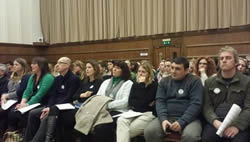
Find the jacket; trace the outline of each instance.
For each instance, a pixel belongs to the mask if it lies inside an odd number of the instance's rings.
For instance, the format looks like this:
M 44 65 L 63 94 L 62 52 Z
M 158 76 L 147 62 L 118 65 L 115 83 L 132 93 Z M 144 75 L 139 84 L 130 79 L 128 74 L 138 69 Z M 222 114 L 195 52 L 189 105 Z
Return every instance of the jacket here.
M 198 119 L 198 117 L 202 109 L 203 99 L 203 93 L 204 89 L 201 81 L 199 77 L 196 76 L 191 74 L 187 74 L 183 80 L 175 80 L 170 76 L 162 79 L 159 84 L 158 87 L 156 95 L 156 109 L 158 117 L 160 121 L 161 122 L 165 120 L 169 120 L 170 117 L 175 118 L 177 118 L 177 122 L 181 125 L 182 129 L 188 124 L 194 120 Z
M 100 124 L 109 123 L 113 122 L 113 120 L 111 116 L 107 110 L 107 103 L 112 100 L 111 98 L 104 96 L 100 96 L 94 95 L 84 102 L 75 115 L 75 117 L 76 123 L 74 128 L 80 132 L 81 132 L 86 135 L 97 125 Z
M 236 120 L 233 121 L 232 126 L 234 126 L 238 128 L 243 131 L 244 130 L 248 127 L 248 122 L 250 119 L 250 78 L 246 76 L 239 72 L 236 72 L 236 73 L 231 81 L 227 84 L 223 79 L 220 72 L 217 75 L 210 78 L 205 81 L 205 100 L 203 110 L 203 114 L 206 120 L 212 125 L 214 120 L 218 119 L 218 117 L 215 112 L 215 110 L 218 106 L 220 104 L 224 102 L 224 101 L 229 104 L 236 104 L 240 106 L 242 110 L 239 116 Z

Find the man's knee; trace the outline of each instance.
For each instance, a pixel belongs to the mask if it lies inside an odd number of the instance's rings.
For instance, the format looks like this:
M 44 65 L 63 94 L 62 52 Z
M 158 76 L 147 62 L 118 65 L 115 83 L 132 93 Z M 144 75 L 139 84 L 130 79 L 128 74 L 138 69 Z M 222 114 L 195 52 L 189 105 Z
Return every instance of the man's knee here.
M 201 140 L 201 138 L 200 134 L 196 133 L 192 133 L 190 130 L 190 133 L 186 133 L 182 135 L 182 138 L 183 142 L 197 142 Z
M 162 136 L 162 131 L 160 125 L 156 123 L 160 123 L 159 121 L 153 120 L 152 122 L 148 124 L 148 125 L 144 130 L 144 134 L 146 141 L 147 139 L 156 138 L 161 138 Z

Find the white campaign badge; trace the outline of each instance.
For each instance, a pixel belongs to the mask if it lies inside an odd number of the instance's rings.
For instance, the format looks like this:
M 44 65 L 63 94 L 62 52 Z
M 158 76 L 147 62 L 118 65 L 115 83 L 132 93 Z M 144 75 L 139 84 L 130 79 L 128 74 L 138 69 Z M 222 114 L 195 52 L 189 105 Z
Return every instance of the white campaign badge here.
M 179 89 L 178 92 L 178 94 L 182 95 L 184 92 L 184 90 L 183 89 Z
M 218 88 L 215 88 L 214 91 L 215 94 L 218 94 L 222 91 Z
M 66 87 L 63 85 L 62 84 L 61 89 L 64 89 Z
M 90 88 L 91 89 L 95 86 L 93 85 L 91 85 Z

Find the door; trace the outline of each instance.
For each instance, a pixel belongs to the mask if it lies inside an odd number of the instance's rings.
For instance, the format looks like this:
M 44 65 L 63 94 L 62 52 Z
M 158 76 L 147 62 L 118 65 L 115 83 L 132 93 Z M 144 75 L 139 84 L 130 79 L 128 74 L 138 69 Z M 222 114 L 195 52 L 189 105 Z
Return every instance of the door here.
M 180 56 L 181 50 L 180 50 L 181 48 L 173 46 L 159 46 L 161 47 L 154 48 L 154 66 L 157 67 L 158 67 L 158 66 L 160 62 L 160 61 L 164 59 L 164 60 L 168 59 L 172 60 L 173 59 L 176 57 Z

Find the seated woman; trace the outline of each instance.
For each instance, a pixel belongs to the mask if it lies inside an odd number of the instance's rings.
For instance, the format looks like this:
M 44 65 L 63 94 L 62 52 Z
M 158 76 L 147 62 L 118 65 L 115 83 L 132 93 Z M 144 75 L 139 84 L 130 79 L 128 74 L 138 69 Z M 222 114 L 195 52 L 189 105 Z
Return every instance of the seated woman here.
M 22 94 L 24 91 L 20 85 L 23 84 L 24 81 L 21 82 L 21 80 L 26 80 L 27 83 L 27 81 L 29 77 L 28 73 L 29 71 L 29 67 L 25 59 L 21 58 L 18 58 L 14 60 L 13 65 L 13 71 L 10 77 L 10 79 L 8 83 L 8 93 L 6 93 L 2 94 L 1 99 L 2 104 L 3 104 L 9 100 L 14 100 L 19 101 L 21 100 L 21 96 L 18 94 Z M 2 133 L 7 129 L 8 119 L 8 112 L 12 109 L 11 107 L 6 110 L 2 110 L 4 109 L 0 108 L 0 137 L 2 137 Z M 16 91 L 19 90 L 21 91 Z M 26 83 L 24 84 L 26 85 Z M 14 105 L 13 107 L 15 107 Z
M 136 77 L 136 81 L 134 82 L 130 92 L 129 100 L 128 101 L 129 109 L 136 112 L 140 112 L 143 114 L 141 115 L 136 117 L 128 118 L 122 117 L 122 116 L 118 118 L 117 123 L 117 131 L 116 129 L 117 142 L 130 142 L 130 138 L 136 137 L 137 136 L 143 133 L 144 129 L 147 125 L 148 123 L 152 121 L 155 117 L 152 113 L 153 109 L 154 109 L 153 104 L 154 102 L 157 89 L 157 82 L 153 80 L 154 78 L 153 69 L 151 65 L 147 62 L 143 62 L 139 67 Z
M 60 75 L 55 78 L 54 83 L 52 88 L 49 92 L 50 96 L 47 107 L 41 107 L 34 109 L 29 112 L 28 123 L 26 129 L 24 140 L 24 142 L 44 142 L 44 141 L 48 142 L 53 140 L 53 138 L 57 120 L 57 116 L 60 114 L 61 110 L 60 110 L 55 106 L 58 104 L 72 103 L 72 97 L 79 87 L 80 83 L 80 79 L 75 75 L 72 73 L 70 69 L 71 65 L 71 59 L 67 57 L 60 57 L 57 62 L 58 68 L 58 72 Z
M 211 76 L 216 74 L 216 66 L 215 62 L 212 58 L 206 57 L 202 57 L 198 58 L 195 64 L 195 74 L 200 77 L 203 85 L 204 86 L 205 81 L 208 77 L 212 77 Z
M 84 81 L 86 75 L 85 70 L 85 65 L 82 61 L 78 60 L 77 59 L 74 63 L 73 61 L 73 68 L 72 72 L 75 74 L 79 77 L 81 81 Z
M 54 77 L 49 73 L 48 63 L 47 59 L 46 59 L 42 57 L 36 57 L 32 59 L 31 69 L 33 74 L 30 77 L 26 88 L 23 94 L 21 102 L 15 106 L 15 109 L 19 109 L 36 103 L 41 103 L 42 106 L 47 104 L 48 96 L 46 96 L 52 85 L 54 81 Z M 28 112 L 23 115 L 18 111 L 15 111 L 14 109 L 10 111 L 8 119 L 8 131 L 13 131 L 18 129 L 18 124 L 21 119 L 23 123 L 22 127 L 25 127 Z
M 61 139 L 57 141 L 69 142 L 74 141 L 72 135 L 72 130 L 74 129 L 75 121 L 75 115 L 78 109 L 84 101 L 88 99 L 90 97 L 96 94 L 102 82 L 101 76 L 99 72 L 99 67 L 97 62 L 92 60 L 88 60 L 86 64 L 86 76 L 85 80 L 81 83 L 80 87 L 76 92 L 73 97 L 74 102 L 76 109 L 70 110 L 61 111 L 58 117 L 60 122 L 58 123 L 61 123 L 64 131 L 63 135 L 61 135 Z
M 118 62 L 114 62 L 114 64 L 112 78 L 105 80 L 102 84 L 98 91 L 97 95 L 101 95 L 106 96 L 113 99 L 113 101 L 112 101 L 107 104 L 107 108 L 111 116 L 118 114 L 122 112 L 126 112 L 128 109 L 128 100 L 131 88 L 133 83 L 130 79 L 130 72 L 128 67 L 126 63 L 122 61 L 116 61 Z M 114 131 L 116 127 L 116 121 L 114 118 L 114 121 L 110 123 L 100 124 L 98 124 L 93 128 L 94 132 L 92 133 L 94 138 L 96 142 L 111 142 L 113 137 Z M 81 142 L 86 141 L 85 136 L 84 134 L 81 134 Z
M 241 57 L 239 57 L 239 60 L 237 65 L 237 69 L 238 71 L 243 73 L 243 74 L 247 75 L 246 68 L 247 70 L 247 60 Z

